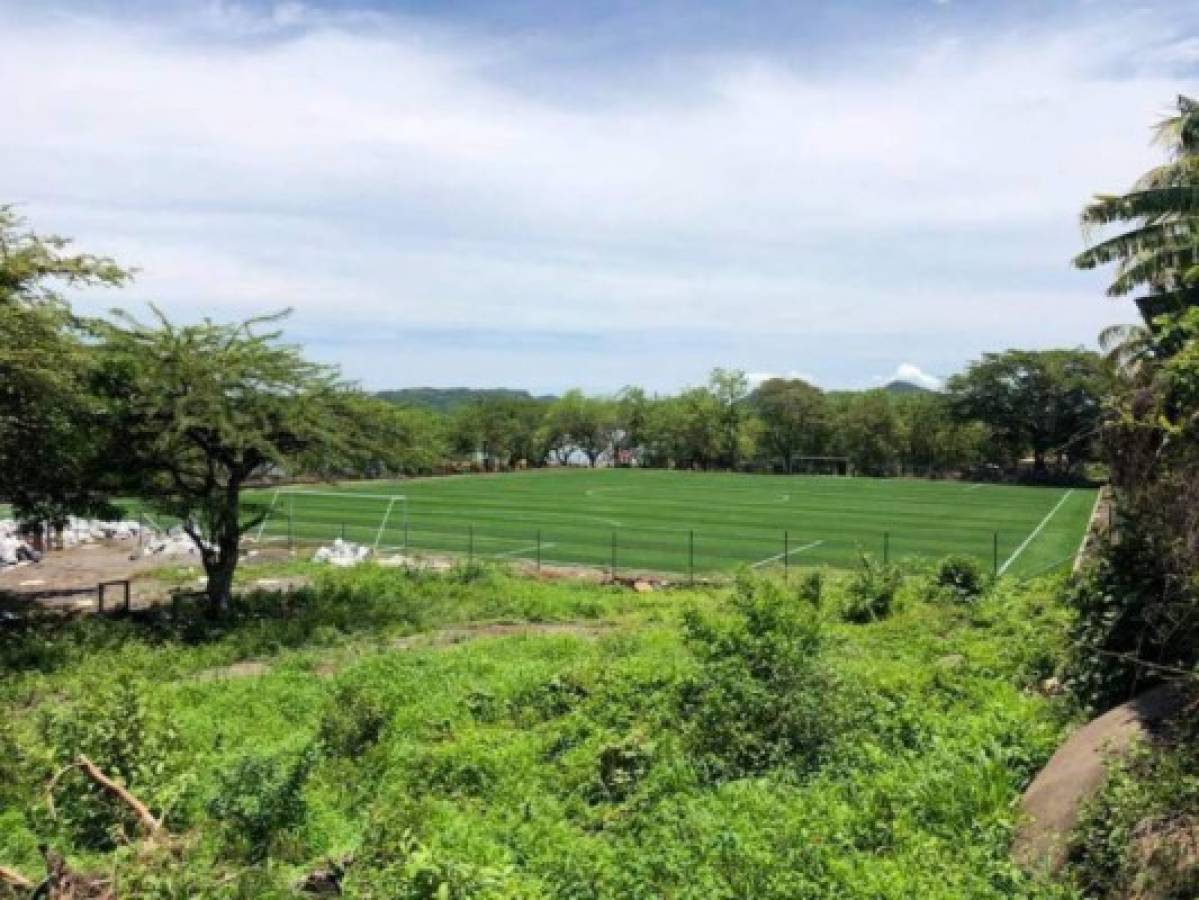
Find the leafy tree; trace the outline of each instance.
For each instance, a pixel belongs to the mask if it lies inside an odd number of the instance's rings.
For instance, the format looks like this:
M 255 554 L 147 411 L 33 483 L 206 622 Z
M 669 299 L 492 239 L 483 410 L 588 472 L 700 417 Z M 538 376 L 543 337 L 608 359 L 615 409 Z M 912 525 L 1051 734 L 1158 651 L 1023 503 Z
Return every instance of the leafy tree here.
M 1033 453 L 1035 470 L 1044 472 L 1048 455 L 1055 454 L 1061 468 L 1067 469 L 1088 456 L 1100 422 L 1102 400 L 1110 384 L 1110 372 L 1099 354 L 1084 350 L 1010 351 L 986 354 L 948 382 L 948 387 L 955 411 L 962 419 L 982 421 L 990 428 L 1008 463 L 1014 462 L 1027 451 Z
M 1171 160 L 1140 177 L 1128 194 L 1099 196 L 1082 212 L 1082 223 L 1087 230 L 1117 222 L 1134 223 L 1134 229 L 1096 243 L 1074 259 L 1075 266 L 1086 269 L 1113 262 L 1117 263 L 1116 276 L 1108 289 L 1109 296 L 1120 297 L 1138 291 L 1147 291 L 1135 301 L 1148 325 L 1162 312 L 1176 311 L 1199 304 L 1199 102 L 1181 95 L 1177 100 L 1177 114 L 1157 125 L 1156 139 L 1167 148 Z
M 512 467 L 523 460 L 539 466 L 547 455 L 543 426 L 545 403 L 534 398 L 496 393 L 482 396 L 458 409 L 449 426 L 450 441 L 453 448 L 461 453 L 481 452 L 488 468 Z
M 849 401 L 842 421 L 841 438 L 844 453 L 857 471 L 872 475 L 886 475 L 892 472 L 898 459 L 899 435 L 899 423 L 888 394 L 880 390 L 870 390 L 854 396 Z
M 745 425 L 749 416 L 748 398 L 750 393 L 745 373 L 739 370 L 728 370 L 717 367 L 710 374 L 709 391 L 716 403 L 719 438 L 719 454 L 723 465 L 730 469 L 736 469 L 747 448 Z
M 0 495 L 13 503 L 19 516 L 34 520 L 62 521 L 70 512 L 94 512 L 105 507 L 97 449 L 98 410 L 85 389 L 88 358 L 77 321 L 59 291 L 65 286 L 120 286 L 130 275 L 107 258 L 69 252 L 69 240 L 55 236 L 41 236 L 25 229 L 25 224 L 10 206 L 0 206 Z
M 636 386 L 626 386 L 618 395 L 616 403 L 617 428 L 614 433 L 618 462 L 622 453 L 630 460 L 645 443 L 650 412 L 651 402 L 644 389 Z
M 761 421 L 762 442 L 782 464 L 785 471 L 791 474 L 795 455 L 814 455 L 820 453 L 827 438 L 829 413 L 823 393 L 819 389 L 800 379 L 773 378 L 762 383 L 753 393 L 753 404 Z
M 378 400 L 369 405 L 330 368 L 305 360 L 296 348 L 279 343 L 279 331 L 269 329 L 281 316 L 260 317 L 236 324 L 174 325 L 155 309 L 156 320 L 147 326 L 120 312 L 114 321 L 96 323 L 98 366 L 95 389 L 109 404 L 112 467 L 122 475 L 123 489 L 179 519 L 202 553 L 210 605 L 217 614 L 228 606 L 242 535 L 261 522 L 266 510 L 244 506 L 241 491 L 252 482 L 274 472 L 317 471 L 327 473 L 352 469 L 385 457 L 387 451 L 366 436 L 371 426 L 362 416 L 377 411 Z
M 617 411 L 613 403 L 604 399 L 587 397 L 579 389 L 573 389 L 552 403 L 546 412 L 546 426 L 549 432 L 557 436 L 560 447 L 581 450 L 587 457 L 591 467 L 595 467 L 600 456 L 613 445 L 614 437 L 618 422 Z

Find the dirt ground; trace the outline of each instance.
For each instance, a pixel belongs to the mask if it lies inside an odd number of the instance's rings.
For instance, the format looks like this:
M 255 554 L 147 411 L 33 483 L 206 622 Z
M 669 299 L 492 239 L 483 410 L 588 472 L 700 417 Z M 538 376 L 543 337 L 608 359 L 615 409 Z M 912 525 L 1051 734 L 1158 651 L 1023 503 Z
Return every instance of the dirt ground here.
M 195 580 L 183 586 L 199 590 L 203 585 L 203 570 L 197 557 L 141 556 L 136 538 L 98 542 L 50 552 L 40 562 L 24 564 L 0 570 L 0 611 L 19 614 L 32 607 L 64 611 L 97 611 L 98 584 L 108 581 L 130 580 L 130 603 L 133 608 L 142 608 L 168 600 L 173 589 L 179 588 L 178 579 L 167 581 L 157 577 L 165 570 L 194 569 Z M 250 566 L 262 562 L 276 562 L 290 558 L 284 550 L 266 550 L 245 559 L 243 564 Z M 117 586 L 107 589 L 105 604 L 114 608 L 123 604 L 123 587 Z M 265 579 L 263 586 L 278 588 L 293 586 L 294 579 Z

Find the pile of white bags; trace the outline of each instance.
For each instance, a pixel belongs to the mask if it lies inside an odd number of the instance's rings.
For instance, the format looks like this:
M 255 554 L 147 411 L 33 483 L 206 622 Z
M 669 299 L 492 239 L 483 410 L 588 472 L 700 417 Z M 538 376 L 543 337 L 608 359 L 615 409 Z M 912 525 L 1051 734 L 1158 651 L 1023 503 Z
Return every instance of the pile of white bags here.
M 347 542 L 339 538 L 334 541 L 332 545 L 319 548 L 313 556 L 313 562 L 326 563 L 340 567 L 349 567 L 357 565 L 365 561 L 371 552 L 367 546 Z

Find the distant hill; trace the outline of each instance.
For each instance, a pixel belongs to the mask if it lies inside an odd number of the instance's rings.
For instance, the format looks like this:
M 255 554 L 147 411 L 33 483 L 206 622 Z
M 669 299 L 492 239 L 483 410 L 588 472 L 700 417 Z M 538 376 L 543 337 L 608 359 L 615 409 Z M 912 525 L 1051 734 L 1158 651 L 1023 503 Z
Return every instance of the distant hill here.
M 907 381 L 899 380 L 894 380 L 883 386 L 883 390 L 891 393 L 908 394 L 914 394 L 931 393 L 929 389 Z
M 418 387 L 412 388 L 378 391 L 375 396 L 398 405 L 419 407 L 444 412 L 451 412 L 460 407 L 474 401 L 487 398 L 506 397 L 525 399 L 552 399 L 552 397 L 535 397 L 527 391 L 518 389 L 492 388 L 483 389 L 462 387 L 448 388 Z

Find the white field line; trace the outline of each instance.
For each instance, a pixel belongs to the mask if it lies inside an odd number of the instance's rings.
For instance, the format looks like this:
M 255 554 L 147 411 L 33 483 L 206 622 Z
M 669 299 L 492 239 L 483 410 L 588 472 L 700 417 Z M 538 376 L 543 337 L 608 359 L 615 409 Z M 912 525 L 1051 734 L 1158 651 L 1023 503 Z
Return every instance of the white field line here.
M 986 486 L 984 483 L 978 483 L 970 486 L 965 489 L 967 492 L 979 489 Z
M 813 548 L 823 544 L 824 540 L 819 540 L 790 550 L 784 553 L 780 553 L 751 564 L 751 568 L 757 568 L 784 557 L 796 554 Z
M 1073 493 L 1073 489 L 1070 489 L 1061 497 L 1057 503 L 1009 557 L 998 570 L 998 575 L 1003 575 L 1010 566 L 1039 534 L 1050 520 Z
M 1074 559 L 1073 567 L 1076 572 L 1081 563 L 1083 554 L 1086 548 L 1088 540 L 1095 530 L 1095 522 L 1099 507 L 1100 502 L 1103 496 L 1103 489 L 1101 488 L 1097 491 L 1095 501 L 1089 518 Z
M 495 554 L 496 558 L 524 553 L 538 549 L 538 547 L 545 549 L 556 546 L 555 542 L 547 542 L 539 544 L 534 544 Z

